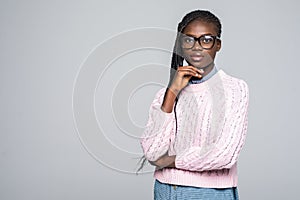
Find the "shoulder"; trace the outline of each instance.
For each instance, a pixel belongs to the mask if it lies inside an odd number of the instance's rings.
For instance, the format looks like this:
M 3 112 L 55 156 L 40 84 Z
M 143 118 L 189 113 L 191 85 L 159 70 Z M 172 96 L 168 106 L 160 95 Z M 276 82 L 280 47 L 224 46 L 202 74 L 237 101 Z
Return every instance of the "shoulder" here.
M 240 78 L 235 77 L 224 72 L 223 71 L 222 80 L 223 87 L 225 90 L 226 95 L 228 98 L 228 100 L 232 101 L 233 104 L 238 105 L 236 104 L 246 105 L 249 101 L 249 87 L 246 81 Z
M 224 85 L 225 85 L 227 89 L 230 89 L 236 91 L 244 92 L 248 94 L 249 92 L 249 87 L 246 81 L 240 78 L 238 78 L 228 74 L 223 70 L 222 71 L 222 81 Z
M 154 99 L 154 102 L 163 102 L 163 99 L 167 88 L 165 87 L 164 87 L 160 89 L 156 92 Z
M 159 97 L 164 96 L 165 93 L 167 88 L 165 87 L 164 87 L 160 89 L 156 92 L 155 97 L 157 98 L 161 98 Z

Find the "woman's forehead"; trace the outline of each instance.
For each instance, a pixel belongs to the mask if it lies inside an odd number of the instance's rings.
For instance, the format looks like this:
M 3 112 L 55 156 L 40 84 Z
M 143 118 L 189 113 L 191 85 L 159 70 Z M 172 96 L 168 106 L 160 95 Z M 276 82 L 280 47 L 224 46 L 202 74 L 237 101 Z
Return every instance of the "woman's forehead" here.
M 197 19 L 192 21 L 184 28 L 184 29 L 183 33 L 185 34 L 197 36 L 199 35 L 208 34 L 216 35 L 217 34 L 216 32 L 215 25 L 212 23 L 208 23 Z

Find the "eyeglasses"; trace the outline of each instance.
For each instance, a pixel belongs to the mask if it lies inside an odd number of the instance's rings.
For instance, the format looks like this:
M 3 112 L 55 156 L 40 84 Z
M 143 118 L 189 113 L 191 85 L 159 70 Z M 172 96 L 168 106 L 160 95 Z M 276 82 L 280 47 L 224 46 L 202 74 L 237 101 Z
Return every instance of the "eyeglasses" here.
M 208 50 L 212 48 L 214 46 L 216 39 L 220 39 L 219 38 L 218 36 L 208 35 L 203 35 L 197 38 L 192 36 L 184 35 L 181 38 L 181 47 L 185 49 L 190 49 L 194 47 L 196 42 L 197 41 L 203 49 Z

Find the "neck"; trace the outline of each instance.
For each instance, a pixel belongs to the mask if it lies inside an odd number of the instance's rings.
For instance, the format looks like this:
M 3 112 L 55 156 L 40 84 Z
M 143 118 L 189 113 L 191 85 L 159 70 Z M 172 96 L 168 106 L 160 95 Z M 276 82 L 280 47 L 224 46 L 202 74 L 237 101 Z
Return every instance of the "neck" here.
M 213 62 L 208 65 L 204 67 L 196 67 L 199 69 L 203 69 L 204 71 L 204 73 L 203 73 L 201 78 L 195 77 L 191 77 L 190 81 L 193 83 L 195 83 L 194 81 L 198 82 L 200 79 L 200 81 L 206 79 L 205 77 L 212 71 L 214 67 L 214 63 Z
M 208 65 L 202 68 L 204 71 L 203 76 L 202 74 L 203 77 L 207 75 L 207 74 L 211 72 L 214 66 L 214 62 L 213 62 Z

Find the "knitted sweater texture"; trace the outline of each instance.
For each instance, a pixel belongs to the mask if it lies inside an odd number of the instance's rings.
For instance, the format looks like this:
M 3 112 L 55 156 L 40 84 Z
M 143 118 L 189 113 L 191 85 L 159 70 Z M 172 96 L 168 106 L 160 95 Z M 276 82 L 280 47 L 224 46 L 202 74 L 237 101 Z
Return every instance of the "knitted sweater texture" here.
M 182 185 L 199 187 L 218 188 L 236 187 L 238 179 L 237 170 L 237 159 L 244 144 L 247 131 L 248 119 L 249 89 L 245 81 L 231 76 L 220 69 L 217 73 L 203 83 L 187 85 L 180 93 L 176 107 L 171 113 L 162 112 L 161 107 L 166 89 L 167 88 L 163 88 L 158 91 L 150 107 L 148 121 L 144 131 L 140 142 L 145 156 L 149 161 L 155 161 L 166 154 L 170 155 L 176 155 L 175 164 L 176 168 L 155 168 L 154 177 L 161 182 L 177 185 Z

